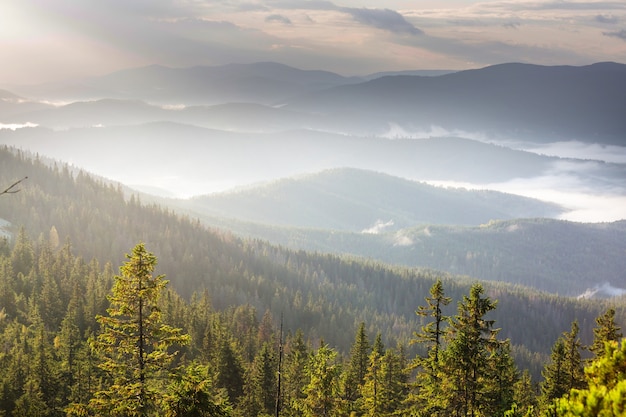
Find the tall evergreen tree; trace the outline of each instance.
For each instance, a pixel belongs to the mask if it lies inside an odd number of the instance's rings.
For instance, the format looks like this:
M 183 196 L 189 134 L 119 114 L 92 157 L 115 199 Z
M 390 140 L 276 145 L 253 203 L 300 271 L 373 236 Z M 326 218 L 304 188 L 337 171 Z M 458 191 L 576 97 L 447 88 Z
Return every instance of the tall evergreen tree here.
M 102 327 L 101 332 L 93 343 L 93 350 L 102 357 L 102 361 L 99 366 L 108 374 L 109 382 L 90 402 L 90 406 L 99 413 L 115 416 L 147 416 L 156 415 L 162 407 L 164 383 L 168 367 L 176 355 L 171 349 L 176 345 L 183 345 L 189 342 L 188 336 L 183 334 L 181 329 L 173 328 L 162 321 L 157 302 L 167 283 L 163 275 L 152 276 L 157 262 L 156 257 L 145 249 L 145 245 L 141 243 L 133 248 L 131 254 L 127 255 L 128 261 L 120 267 L 120 275 L 115 276 L 115 283 L 109 298 L 111 306 L 108 310 L 109 315 L 96 318 Z
M 365 415 L 372 417 L 380 417 L 393 415 L 400 409 L 405 397 L 406 374 L 404 365 L 400 354 L 391 349 L 387 349 L 382 356 L 377 350 L 372 351 L 369 359 L 370 365 L 368 369 L 363 387 L 363 394 Z
M 304 417 L 329 417 L 338 415 L 337 411 L 341 408 L 339 379 L 341 371 L 340 365 L 336 362 L 337 352 L 322 341 L 320 347 L 311 355 L 306 369 L 309 379 L 309 384 L 303 388 L 304 398 L 299 401 L 298 406 Z
M 553 414 L 562 417 L 594 417 L 598 416 L 615 417 L 626 415 L 626 340 L 622 340 L 621 345 L 616 342 L 607 342 L 603 355 L 595 359 L 585 370 L 588 386 L 584 388 L 571 390 L 568 396 L 564 396 L 557 401 Z
M 296 405 L 305 398 L 304 389 L 308 384 L 309 378 L 306 372 L 309 355 L 309 348 L 304 340 L 302 331 L 298 329 L 294 337 L 288 341 L 287 348 L 287 352 L 283 369 L 283 394 L 284 398 L 282 402 L 283 415 L 292 416 L 299 416 L 301 414 Z
M 553 413 L 555 408 L 556 400 L 569 394 L 572 389 L 580 389 L 584 388 L 586 384 L 581 356 L 582 345 L 578 336 L 579 328 L 577 321 L 573 321 L 569 332 L 565 332 L 559 337 L 552 350 L 551 359 L 551 363 L 547 364 L 543 372 L 544 380 L 541 386 L 540 406 L 544 412 Z
M 345 372 L 344 384 L 344 399 L 350 403 L 356 402 L 361 395 L 361 391 L 368 368 L 370 351 L 370 344 L 365 327 L 365 323 L 361 322 L 357 331 L 354 342 L 350 351 L 350 360 L 347 368 Z
M 495 416 L 500 416 L 512 407 L 515 401 L 515 385 L 519 378 L 519 373 L 511 355 L 511 347 L 509 339 L 498 343 L 489 361 L 489 372 L 487 378 L 487 386 L 486 395 L 484 399 L 483 406 L 485 413 Z
M 594 339 L 592 344 L 588 349 L 597 357 L 603 357 L 606 342 L 618 342 L 623 336 L 620 327 L 615 324 L 615 311 L 613 308 L 609 308 L 604 314 L 596 318 L 596 326 L 594 329 Z
M 491 352 L 500 344 L 495 338 L 497 330 L 493 329 L 494 321 L 486 319 L 485 315 L 496 308 L 496 302 L 491 301 L 489 297 L 483 296 L 484 289 L 480 284 L 476 284 L 471 287 L 469 297 L 465 295 L 463 301 L 459 303 L 458 312 L 452 323 L 451 339 L 444 354 L 442 386 L 443 403 L 446 415 L 454 415 L 468 417 L 483 416 L 482 407 L 488 394 Z
M 422 356 L 416 356 L 409 366 L 413 370 L 418 370 L 411 392 L 407 400 L 407 406 L 415 412 L 424 415 L 435 415 L 442 410 L 440 399 L 442 395 L 439 377 L 440 359 L 443 340 L 446 330 L 445 326 L 451 319 L 443 313 L 443 308 L 451 302 L 451 298 L 446 296 L 444 290 L 442 282 L 438 279 L 429 290 L 430 296 L 425 298 L 427 305 L 418 307 L 416 314 L 429 321 L 421 327 L 421 332 L 414 332 L 411 344 L 419 344 L 424 346 L 426 354 Z
M 451 302 L 451 298 L 445 295 L 441 280 L 438 279 L 430 289 L 430 297 L 425 298 L 427 305 L 418 307 L 416 314 L 425 318 L 433 318 L 426 325 L 422 326 L 420 333 L 414 333 L 413 343 L 423 343 L 427 345 L 428 353 L 428 363 L 425 365 L 430 368 L 430 372 L 434 373 L 443 336 L 445 332 L 444 326 L 450 319 L 443 314 L 442 308 L 446 306 Z

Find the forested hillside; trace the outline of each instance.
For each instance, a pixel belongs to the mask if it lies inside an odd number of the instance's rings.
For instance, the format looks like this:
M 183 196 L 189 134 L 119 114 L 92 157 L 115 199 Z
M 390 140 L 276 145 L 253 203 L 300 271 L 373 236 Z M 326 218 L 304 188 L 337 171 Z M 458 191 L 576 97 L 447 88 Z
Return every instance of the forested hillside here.
M 377 223 L 389 223 L 387 229 L 396 230 L 420 224 L 440 224 L 479 225 L 494 219 L 506 219 L 536 217 L 554 217 L 564 211 L 557 205 L 519 196 L 491 191 L 436 187 L 422 182 L 412 181 L 372 171 L 347 168 L 322 171 L 318 173 L 283 179 L 232 191 L 197 197 L 180 201 L 180 205 L 202 214 L 224 217 L 263 224 L 305 228 L 340 230 L 358 232 L 375 227 Z
M 460 277 L 423 269 L 393 268 L 379 263 L 286 249 L 257 240 L 243 240 L 227 232 L 206 229 L 200 222 L 154 205 L 143 205 L 136 196 L 127 197 L 122 187 L 105 183 L 83 172 L 71 172 L 67 166 L 49 166 L 40 160 L 32 160 L 29 156 L 2 149 L 2 183 L 11 183 L 13 178 L 28 176 L 20 192 L 0 201 L 0 216 L 11 223 L 14 236 L 22 226 L 29 239 L 36 242 L 57 234 L 61 245 L 68 241 L 73 251 L 88 260 L 96 259 L 101 263 L 119 264 L 130 247 L 142 241 L 160 258 L 159 270 L 168 276 L 174 289 L 186 298 L 199 291 L 208 289 L 215 306 L 220 309 L 247 303 L 262 311 L 270 308 L 274 315 L 285 313 L 287 327 L 294 329 L 300 327 L 313 337 L 322 337 L 342 348 L 347 347 L 356 322 L 365 321 L 371 329 L 381 329 L 386 340 L 406 339 L 418 324 L 414 314 L 415 307 L 424 297 L 436 277 L 446 279 L 449 294 L 457 301 L 476 278 Z M 498 298 L 511 298 L 511 302 L 502 303 L 495 318 L 504 325 L 508 320 L 516 325 L 512 343 L 531 346 L 532 351 L 547 353 L 553 340 L 575 318 L 588 324 L 606 306 L 600 301 L 586 302 L 557 297 L 495 283 L 486 287 L 489 293 L 499 293 Z M 536 317 L 551 318 L 542 321 L 545 331 L 535 332 Z M 520 319 L 516 302 L 527 307 L 526 319 Z M 583 327 L 583 334 L 590 335 L 589 327 Z
M 490 306 L 475 313 L 487 317 L 485 330 L 474 336 L 479 343 L 495 343 L 491 330 L 497 329 L 498 353 L 495 357 L 480 349 L 475 359 L 485 360 L 475 392 L 505 395 L 485 382 L 494 375 L 497 360 L 502 360 L 511 382 L 518 380 L 516 368 L 530 370 L 535 382 L 541 381 L 541 372 L 556 341 L 568 334 L 585 344 L 592 343 L 595 319 L 614 306 L 617 325 L 625 323 L 626 313 L 623 301 L 577 301 L 501 284 L 476 284 L 476 280 L 427 270 L 392 267 L 373 262 L 286 249 L 260 241 L 242 240 L 226 232 L 206 229 L 200 222 L 127 196 L 124 189 L 64 166 L 50 164 L 4 147 L 0 152 L 0 183 L 9 184 L 28 176 L 19 186 L 19 192 L 0 197 L 0 217 L 10 222 L 11 241 L 3 239 L 0 251 L 0 295 L 3 299 L 0 322 L 5 350 L 0 356 L 3 372 L 2 408 L 10 415 L 29 415 L 38 410 L 49 410 L 44 415 L 93 413 L 111 406 L 105 398 L 115 398 L 120 407 L 127 406 L 132 393 L 120 394 L 118 368 L 105 365 L 122 351 L 107 350 L 105 340 L 121 323 L 105 319 L 125 302 L 119 278 L 114 278 L 118 266 L 135 259 L 140 268 L 119 270 L 132 282 L 150 259 L 159 259 L 155 274 L 165 273 L 172 289 L 151 300 L 159 305 L 153 324 L 163 320 L 190 337 L 178 339 L 180 353 L 169 366 L 165 360 L 152 363 L 155 375 L 176 364 L 185 365 L 184 374 L 141 387 L 149 391 L 168 383 L 166 396 L 154 408 L 182 407 L 180 400 L 200 381 L 208 394 L 202 398 L 217 407 L 212 415 L 258 415 L 272 412 L 274 385 L 269 369 L 275 369 L 280 317 L 288 340 L 285 353 L 295 355 L 298 349 L 311 354 L 298 382 L 285 409 L 304 416 L 314 403 L 315 361 L 333 366 L 333 391 L 328 393 L 333 410 L 363 410 L 382 400 L 368 389 L 364 370 L 356 381 L 349 376 L 355 359 L 355 336 L 363 332 L 361 354 L 394 374 L 393 410 L 373 411 L 374 415 L 385 415 L 404 407 L 424 406 L 423 390 L 432 385 L 418 376 L 428 368 L 452 384 L 461 384 L 450 369 L 465 369 L 461 363 L 441 359 L 448 369 L 426 359 L 433 346 L 427 342 L 409 344 L 432 319 L 415 313 L 439 282 L 451 302 L 441 310 L 445 316 L 455 317 L 440 349 L 461 349 L 456 335 L 463 330 L 463 311 Z M 505 402 L 465 402 L 463 407 L 511 408 L 513 395 L 510 391 Z M 454 400 L 441 391 L 427 407 L 437 407 Z M 404 384 L 415 377 L 420 390 Z M 271 379 L 261 389 L 261 375 Z M 517 367 L 508 361 L 509 354 L 516 359 Z M 581 330 L 569 330 L 574 322 Z M 380 339 L 370 344 L 379 333 Z
M 606 288 L 599 296 L 611 296 L 624 291 L 623 272 L 626 268 L 626 257 L 622 256 L 626 249 L 626 221 L 606 223 L 581 223 L 551 219 L 518 219 L 494 221 L 478 226 L 465 226 L 426 224 L 405 229 L 388 231 L 383 227 L 375 233 L 360 233 L 332 230 L 279 227 L 198 214 L 206 223 L 229 229 L 241 236 L 267 240 L 297 250 L 331 252 L 374 259 L 384 263 L 434 268 L 454 274 L 467 275 L 491 281 L 499 281 L 517 284 L 565 296 L 579 296 L 590 290 Z

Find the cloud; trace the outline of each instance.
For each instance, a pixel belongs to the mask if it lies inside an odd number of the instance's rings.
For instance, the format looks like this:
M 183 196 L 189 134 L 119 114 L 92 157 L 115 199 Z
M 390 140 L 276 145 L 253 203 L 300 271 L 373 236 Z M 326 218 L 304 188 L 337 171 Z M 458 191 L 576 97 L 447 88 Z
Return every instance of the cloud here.
M 268 15 L 265 19 L 266 22 L 276 22 L 291 25 L 292 23 L 290 19 L 284 16 L 277 14 Z
M 394 236 L 393 242 L 393 246 L 398 246 L 403 247 L 412 246 L 414 243 L 413 239 L 409 236 L 403 231 L 398 231 Z
M 416 27 L 405 19 L 401 14 L 395 11 L 388 9 L 346 8 L 340 8 L 340 10 L 352 16 L 359 23 L 398 34 L 421 35 L 425 33 Z
M 613 15 L 598 15 L 595 17 L 595 21 L 600 23 L 607 24 L 617 24 L 620 20 L 619 18 Z
M 619 31 L 605 32 L 603 32 L 603 35 L 611 37 L 615 37 L 626 41 L 626 29 L 623 29 Z
M 388 228 L 393 226 L 395 221 L 391 220 L 385 222 L 380 219 L 376 221 L 374 225 L 366 229 L 362 230 L 362 232 L 360 233 L 367 234 L 379 234 L 383 232 Z

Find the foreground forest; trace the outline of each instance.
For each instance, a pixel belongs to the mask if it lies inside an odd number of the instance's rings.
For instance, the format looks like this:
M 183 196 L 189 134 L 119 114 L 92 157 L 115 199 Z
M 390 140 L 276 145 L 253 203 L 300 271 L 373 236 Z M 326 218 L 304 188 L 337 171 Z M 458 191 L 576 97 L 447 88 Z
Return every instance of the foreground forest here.
M 459 303 L 456 314 L 448 317 L 441 310 L 451 302 L 441 281 L 437 280 L 416 312 L 426 323 L 414 332 L 410 342 L 422 346 L 424 354 L 411 356 L 404 345 L 387 346 L 378 332 L 373 340 L 362 323 L 357 327 L 349 353 L 343 354 L 322 339 L 314 343 L 300 330 L 284 332 L 282 320 L 276 324 L 268 310 L 259 321 L 257 311 L 247 304 L 216 311 L 206 290 L 187 301 L 168 288 L 164 275 L 153 275 L 158 259 L 141 243 L 134 246 L 116 275 L 110 263 L 102 266 L 95 260 L 88 262 L 73 255 L 69 244 L 61 245 L 54 234 L 34 245 L 21 230 L 13 249 L 5 237 L 0 245 L 0 342 L 3 349 L 0 355 L 0 414 L 10 416 L 159 416 L 355 416 L 428 415 L 485 416 L 590 415 L 598 414 L 567 414 L 568 410 L 577 410 L 591 397 L 597 410 L 607 409 L 617 416 L 626 411 L 624 405 L 626 342 L 618 343 L 622 336 L 612 308 L 596 319 L 592 346 L 582 346 L 577 320 L 556 341 L 537 387 L 527 370 L 521 372 L 512 357 L 510 339 L 501 339 L 495 321 L 487 318 L 498 302 L 485 295 L 482 285 L 475 283 Z M 592 353 L 593 362 L 581 358 L 586 348 Z
M 565 406 L 555 400 L 575 388 L 585 388 L 589 382 L 581 370 L 587 359 L 598 358 L 595 366 L 609 369 L 624 349 L 611 344 L 603 357 L 602 340 L 617 340 L 626 315 L 623 300 L 577 300 L 547 295 L 529 289 L 491 283 L 420 269 L 395 268 L 363 260 L 289 250 L 211 230 L 194 220 L 153 205 L 145 205 L 120 187 L 6 148 L 0 151 L 2 185 L 27 176 L 17 193 L 0 197 L 0 217 L 12 223 L 5 228 L 13 238 L 1 240 L 0 261 L 2 404 L 5 415 L 257 415 L 275 414 L 278 370 L 282 342 L 281 415 L 475 415 L 522 415 Z M 615 377 L 602 386 L 611 391 Z M 165 287 L 162 274 L 172 283 Z M 595 346 L 590 353 L 582 346 Z

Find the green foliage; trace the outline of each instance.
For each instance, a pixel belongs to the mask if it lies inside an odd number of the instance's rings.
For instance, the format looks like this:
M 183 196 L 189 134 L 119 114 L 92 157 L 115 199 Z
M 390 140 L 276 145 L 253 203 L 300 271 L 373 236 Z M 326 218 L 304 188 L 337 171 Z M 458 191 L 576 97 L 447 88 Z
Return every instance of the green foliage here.
M 167 397 L 165 403 L 165 416 L 170 417 L 226 417 L 230 415 L 231 411 L 231 407 L 228 401 L 225 393 L 215 388 L 213 380 L 215 380 L 208 365 L 204 365 L 192 363 L 179 372 L 174 373 L 171 378 L 167 390 Z
M 321 346 L 311 355 L 307 364 L 306 371 L 309 377 L 309 383 L 303 389 L 304 398 L 298 400 L 297 407 L 302 413 L 303 417 L 314 417 L 323 416 L 328 417 L 336 415 L 341 406 L 340 386 L 339 379 L 341 371 L 340 365 L 336 362 L 337 352 L 322 342 Z
M 593 344 L 588 348 L 596 357 L 600 357 L 604 355 L 605 342 L 619 341 L 623 336 L 620 330 L 620 327 L 615 324 L 615 308 L 609 308 L 604 314 L 596 318 L 596 326 L 593 331 L 594 333 L 594 337 Z
M 567 397 L 563 397 L 558 400 L 555 408 L 557 417 L 593 417 L 597 416 L 608 417 L 618 417 L 626 414 L 626 341 L 622 340 L 621 345 L 614 341 L 606 342 L 603 356 L 599 357 L 590 364 L 585 370 L 589 386 L 585 389 L 572 389 Z
M 123 414 L 133 405 L 123 397 L 146 392 L 146 412 L 177 415 L 207 412 L 234 416 L 271 414 L 275 391 L 271 377 L 275 374 L 276 337 L 272 312 L 284 312 L 286 329 L 299 329 L 285 341 L 281 416 L 296 417 L 327 411 L 338 415 L 361 414 L 447 415 L 459 405 L 461 379 L 477 377 L 466 386 L 476 391 L 474 414 L 510 412 L 522 415 L 535 410 L 533 378 L 538 378 L 554 340 L 578 317 L 581 327 L 572 338 L 562 337 L 562 367 L 577 363 L 575 354 L 567 356 L 567 347 L 579 347 L 593 336 L 590 323 L 610 307 L 615 309 L 613 320 L 604 320 L 597 328 L 618 329 L 626 316 L 622 301 L 583 301 L 556 297 L 503 285 L 484 285 L 478 295 L 468 279 L 421 269 L 393 268 L 368 261 L 289 250 L 258 241 L 241 240 L 227 234 L 205 229 L 200 223 L 126 196 L 121 188 L 111 187 L 88 176 L 0 152 L 2 167 L 28 167 L 35 174 L 20 193 L 0 201 L 0 216 L 14 222 L 12 241 L 0 241 L 0 415 L 93 415 L 100 404 L 105 412 Z M 115 277 L 110 261 L 139 239 L 149 242 L 159 253 L 159 270 L 172 277 L 172 289 L 166 289 L 162 274 L 156 276 L 156 257 L 146 252 Z M 144 294 L 144 365 L 130 352 L 135 346 L 129 333 L 140 334 L 137 320 L 130 320 L 135 292 Z M 444 310 L 437 316 L 437 301 L 449 298 L 464 305 L 449 327 L 428 324 L 447 323 Z M 419 342 L 412 346 L 410 371 L 402 349 L 385 349 L 385 344 L 399 346 L 413 334 Z M 480 330 L 480 339 L 473 339 L 471 310 L 489 315 L 474 321 Z M 531 372 L 516 382 L 512 359 Z M 431 402 L 418 401 L 408 395 L 405 383 L 409 374 L 414 393 Z M 149 269 L 151 282 L 133 287 L 132 282 Z M 333 343 L 311 352 L 310 343 L 322 338 Z M 496 336 L 511 340 L 510 344 L 495 339 L 494 319 L 502 329 Z M 415 304 L 426 297 L 427 305 L 417 310 L 427 314 L 415 314 Z M 106 392 L 119 410 L 108 409 Z M 367 333 L 378 335 L 372 347 L 367 340 Z M 563 378 L 565 390 L 573 383 Z M 129 413 L 140 414 L 140 404 Z M 611 331 L 598 338 L 613 338 Z M 476 359 L 461 361 L 463 354 Z M 363 374 L 363 356 L 367 365 Z
M 145 245 L 140 243 L 127 255 L 128 261 L 120 267 L 120 275 L 115 277 L 115 283 L 109 297 L 110 305 L 107 316 L 97 316 L 102 329 L 92 344 L 95 353 L 101 357 L 99 366 L 108 376 L 108 382 L 103 389 L 96 392 L 90 404 L 97 412 L 112 415 L 129 416 L 133 415 L 142 416 L 155 415 L 162 406 L 162 394 L 169 365 L 177 353 L 169 351 L 171 347 L 188 343 L 190 338 L 179 329 L 163 323 L 158 303 L 159 298 L 167 283 L 162 275 L 152 276 L 157 260 L 153 254 L 146 251 Z

